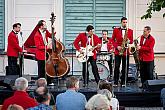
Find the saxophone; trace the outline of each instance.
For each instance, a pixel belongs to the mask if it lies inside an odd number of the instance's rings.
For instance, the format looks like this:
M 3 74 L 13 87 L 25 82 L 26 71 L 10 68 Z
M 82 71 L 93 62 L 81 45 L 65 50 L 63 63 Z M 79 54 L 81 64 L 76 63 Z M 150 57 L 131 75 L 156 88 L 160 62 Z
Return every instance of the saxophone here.
M 138 43 L 138 39 L 140 36 L 138 38 L 134 40 L 134 46 L 130 48 L 130 54 L 131 52 L 133 56 L 135 61 L 136 66 L 138 71 L 140 70 L 140 64 L 139 55 L 139 51 L 137 49 Z
M 123 48 L 119 51 L 119 55 L 123 56 L 124 52 L 126 49 L 126 47 L 128 43 L 128 38 L 127 37 L 128 33 L 128 29 L 126 29 L 125 32 L 124 38 L 122 42 L 121 48 Z

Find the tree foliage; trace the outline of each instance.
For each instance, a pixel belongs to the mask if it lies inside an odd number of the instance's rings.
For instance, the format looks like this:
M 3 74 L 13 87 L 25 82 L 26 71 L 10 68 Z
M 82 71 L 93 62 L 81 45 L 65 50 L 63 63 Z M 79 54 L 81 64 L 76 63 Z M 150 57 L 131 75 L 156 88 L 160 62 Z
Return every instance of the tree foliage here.
M 142 16 L 141 19 L 145 19 L 150 18 L 152 17 L 152 13 L 158 11 L 159 11 L 164 8 L 165 8 L 165 0 L 150 0 L 152 1 L 148 4 L 146 5 L 149 5 L 145 15 Z M 163 17 L 165 17 L 165 13 L 163 13 Z

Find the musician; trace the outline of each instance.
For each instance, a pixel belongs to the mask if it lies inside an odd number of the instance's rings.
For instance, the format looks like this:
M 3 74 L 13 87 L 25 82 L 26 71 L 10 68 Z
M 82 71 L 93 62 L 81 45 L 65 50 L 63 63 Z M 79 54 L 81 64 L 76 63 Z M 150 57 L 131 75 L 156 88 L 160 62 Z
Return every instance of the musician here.
M 143 35 L 142 35 L 140 40 L 140 44 L 141 45 L 137 46 L 137 48 L 139 51 L 140 67 L 140 73 L 142 85 L 146 80 L 151 80 L 153 79 L 154 63 L 154 51 L 153 49 L 155 44 L 155 40 L 153 36 L 150 34 L 151 30 L 151 27 L 147 26 L 145 26 L 143 31 Z
M 115 86 L 118 85 L 119 77 L 120 69 L 121 59 L 122 61 L 122 67 L 121 74 L 122 72 L 121 79 L 121 86 L 126 86 L 124 85 L 125 83 L 125 77 L 127 80 L 129 65 L 129 53 L 128 49 L 126 49 L 127 51 L 128 52 L 124 51 L 123 55 L 120 55 L 119 53 L 122 49 L 123 48 L 127 48 L 128 45 L 126 45 L 122 47 L 122 43 L 125 43 L 123 42 L 126 41 L 125 44 L 132 44 L 133 42 L 133 30 L 128 28 L 127 27 L 127 19 L 126 17 L 122 17 L 121 20 L 121 27 L 117 28 L 114 28 L 112 36 L 112 39 L 114 43 L 115 51 L 115 62 L 114 77 L 114 82 Z M 125 40 L 124 39 L 124 35 L 126 38 L 126 40 Z M 127 73 L 126 71 L 126 67 L 127 66 Z M 126 61 L 127 61 L 127 65 L 126 65 Z M 127 52 L 127 56 L 126 54 Z M 125 75 L 126 73 L 126 77 Z
M 45 74 L 45 66 L 46 58 L 45 56 L 47 48 L 48 50 L 47 46 L 48 42 L 48 37 L 51 38 L 51 35 L 47 29 L 46 22 L 44 20 L 40 20 L 37 25 L 38 27 L 39 28 L 34 37 L 34 40 L 36 48 L 36 58 L 38 65 L 38 76 L 39 78 L 43 78 L 47 77 L 47 81 L 49 85 L 51 82 L 51 77 L 49 77 L 49 76 Z
M 80 33 L 76 38 L 74 42 L 74 47 L 75 45 L 76 50 L 80 51 L 80 53 L 83 53 L 82 49 L 79 47 L 87 47 L 87 45 L 96 46 L 98 46 L 99 49 L 100 45 L 97 44 L 101 44 L 101 42 L 97 35 L 94 34 L 94 27 L 92 25 L 88 25 L 86 28 L 86 32 Z M 98 68 L 96 64 L 96 57 L 97 49 L 95 49 L 92 51 L 94 55 L 93 56 L 89 56 L 89 58 L 87 62 L 88 63 L 89 61 L 92 67 L 92 71 L 95 78 L 96 83 L 98 83 L 100 79 L 100 77 L 98 73 Z M 87 74 L 86 71 L 86 62 L 81 63 L 83 64 L 82 73 L 84 81 L 83 84 L 84 82 L 84 87 L 87 83 L 88 85 L 89 76 L 89 72 L 87 68 Z
M 101 52 L 105 53 L 105 51 L 108 55 L 108 53 L 112 53 L 113 51 L 113 43 L 112 39 L 108 37 L 108 30 L 102 30 L 102 37 L 100 37 L 100 39 L 102 43 L 100 52 L 103 53 Z M 113 54 L 109 55 L 110 59 L 107 59 L 108 64 L 110 73 L 110 77 L 112 77 L 112 62 L 113 64 L 112 59 L 112 55 Z
M 21 24 L 20 23 L 17 23 L 13 24 L 13 30 L 9 33 L 8 40 L 7 52 L 8 60 L 8 66 L 17 66 L 17 61 L 19 54 L 19 52 L 22 52 L 22 48 L 19 46 L 18 33 L 20 32 L 21 28 Z

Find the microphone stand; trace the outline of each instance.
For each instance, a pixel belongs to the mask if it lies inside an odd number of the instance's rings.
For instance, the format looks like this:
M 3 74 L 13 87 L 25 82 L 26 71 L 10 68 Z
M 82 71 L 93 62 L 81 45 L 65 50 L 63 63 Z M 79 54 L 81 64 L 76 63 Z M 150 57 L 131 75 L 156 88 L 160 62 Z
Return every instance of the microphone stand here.
M 128 70 L 127 72 L 128 67 L 127 69 L 128 63 L 127 64 L 128 57 L 127 59 L 128 55 L 127 57 L 128 53 L 127 51 L 128 49 L 128 43 L 125 48 L 126 48 L 126 61 L 125 72 L 125 76 L 124 87 L 128 86 L 127 85 L 127 76 L 128 72 L 127 74 Z
M 19 63 L 20 65 L 20 76 L 21 78 L 24 74 L 24 52 L 22 52 L 22 55 L 21 53 Z M 24 50 L 23 38 L 22 33 L 21 31 L 20 34 L 20 35 L 22 43 L 22 50 Z
M 88 72 L 88 46 L 89 40 L 87 36 L 86 50 L 85 49 L 86 61 L 85 64 L 86 62 L 85 69 L 86 67 L 85 76 L 85 80 L 84 78 L 85 82 L 85 87 L 89 88 L 88 87 L 88 84 L 90 82 L 86 81 L 89 79 L 87 78 Z M 89 76 L 88 75 L 88 77 L 89 77 Z M 87 83 L 87 82 L 88 82 L 88 83 Z
M 70 46 L 71 45 L 72 46 L 71 50 L 71 54 L 72 54 L 71 58 L 72 70 L 71 75 L 73 76 L 74 75 L 73 72 L 74 67 L 72 66 L 74 66 L 73 57 L 73 52 L 74 48 L 73 47 L 73 43 L 71 43 L 67 45 Z

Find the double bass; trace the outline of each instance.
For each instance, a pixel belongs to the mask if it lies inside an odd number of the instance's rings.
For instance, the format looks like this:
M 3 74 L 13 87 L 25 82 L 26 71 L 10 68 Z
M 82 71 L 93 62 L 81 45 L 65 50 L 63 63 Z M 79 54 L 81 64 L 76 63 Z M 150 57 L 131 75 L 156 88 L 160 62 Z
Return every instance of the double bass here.
M 47 57 L 45 66 L 46 74 L 51 77 L 61 77 L 67 74 L 68 74 L 68 73 L 70 69 L 69 63 L 67 59 L 65 58 L 63 54 L 65 50 L 65 47 L 62 42 L 61 42 L 55 38 L 54 33 L 54 26 L 53 26 L 55 19 L 56 15 L 55 17 L 53 12 L 52 11 L 50 20 L 51 22 L 51 33 L 52 43 L 52 47 L 51 49 L 47 49 L 47 55 L 46 55 Z

